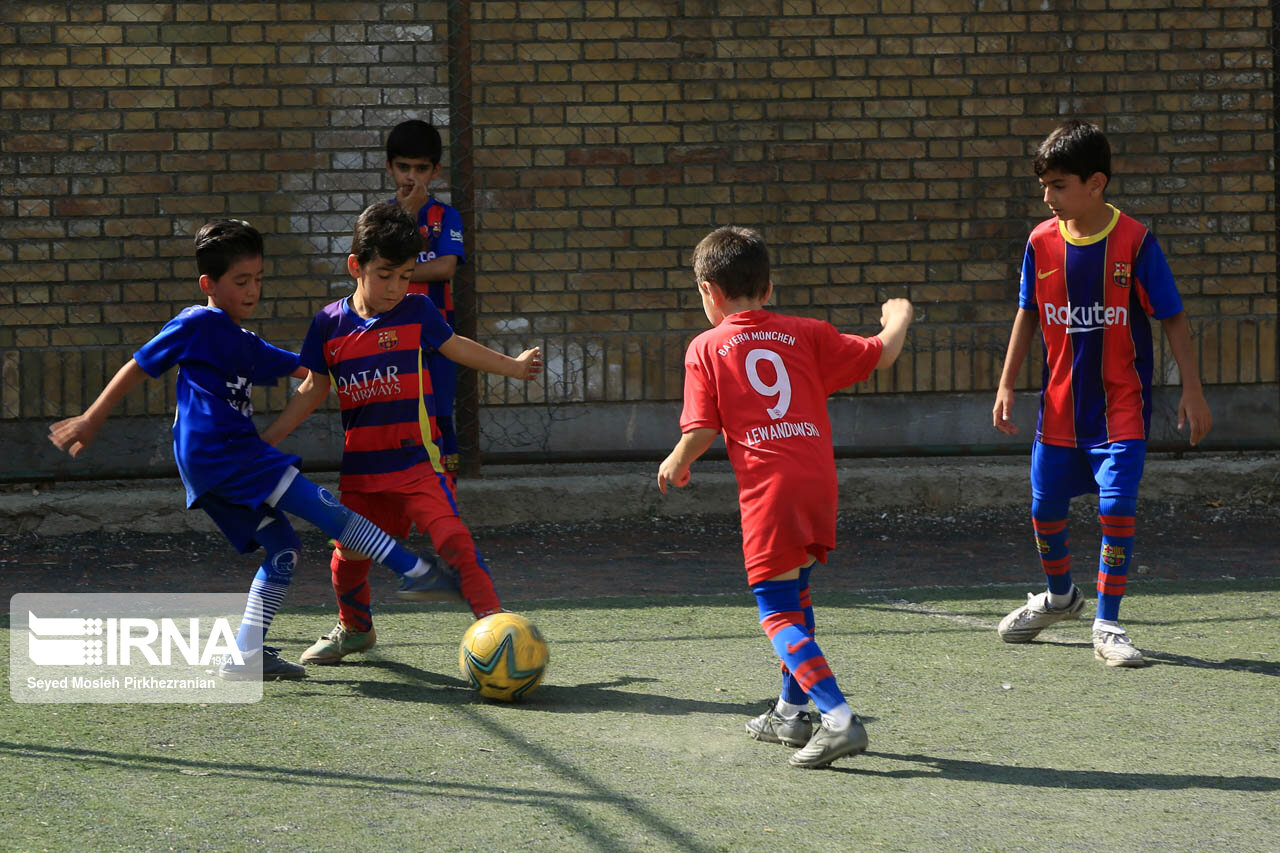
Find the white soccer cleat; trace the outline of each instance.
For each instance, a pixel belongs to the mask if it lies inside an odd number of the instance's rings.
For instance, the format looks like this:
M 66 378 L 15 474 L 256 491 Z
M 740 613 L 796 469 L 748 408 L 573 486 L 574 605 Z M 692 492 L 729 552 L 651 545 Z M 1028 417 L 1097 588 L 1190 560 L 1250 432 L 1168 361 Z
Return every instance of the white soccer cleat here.
M 1048 603 L 1048 591 L 1037 594 L 1028 594 L 1027 604 L 1011 612 L 1002 619 L 997 629 L 1002 641 L 1009 643 L 1026 643 L 1035 638 L 1041 631 L 1057 622 L 1078 617 L 1083 609 L 1085 601 L 1078 588 L 1072 585 L 1072 598 L 1066 607 L 1059 609 L 1051 608 Z
M 1109 666 L 1137 667 L 1145 665 L 1146 661 L 1140 650 L 1135 647 L 1125 631 L 1102 628 L 1094 628 L 1092 635 L 1095 658 L 1104 662 Z

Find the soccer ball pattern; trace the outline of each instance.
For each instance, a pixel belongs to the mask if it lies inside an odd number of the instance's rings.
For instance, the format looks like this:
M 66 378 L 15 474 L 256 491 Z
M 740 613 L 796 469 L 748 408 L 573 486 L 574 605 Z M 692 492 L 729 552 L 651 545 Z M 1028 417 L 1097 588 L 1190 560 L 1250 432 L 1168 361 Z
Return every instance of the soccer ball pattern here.
M 459 648 L 459 664 L 462 674 L 483 697 L 505 701 L 517 701 L 530 695 L 542 681 L 549 658 L 549 651 L 545 640 L 535 625 L 523 616 L 507 611 L 486 616 L 472 624 L 465 633 Z

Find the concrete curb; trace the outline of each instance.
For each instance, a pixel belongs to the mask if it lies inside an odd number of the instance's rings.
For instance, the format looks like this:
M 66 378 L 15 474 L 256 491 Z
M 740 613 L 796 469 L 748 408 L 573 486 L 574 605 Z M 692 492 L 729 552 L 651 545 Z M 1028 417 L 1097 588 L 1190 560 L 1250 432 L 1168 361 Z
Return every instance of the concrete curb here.
M 726 462 L 699 462 L 689 487 L 662 495 L 655 486 L 656 463 L 628 463 L 487 467 L 483 477 L 459 480 L 458 501 L 467 524 L 477 528 L 529 523 L 571 523 L 615 518 L 731 514 L 737 512 L 736 481 Z M 123 531 L 154 533 L 190 531 L 215 532 L 214 526 L 202 512 L 185 510 L 181 484 L 173 480 L 66 482 L 51 488 L 22 490 L 0 495 L 0 529 L 11 535 L 21 533 L 54 536 Z M 864 510 L 885 507 L 913 507 L 938 511 L 989 506 L 1026 505 L 1029 501 L 1028 460 L 1021 457 L 878 459 L 839 460 L 837 467 L 841 510 Z M 1280 453 L 1258 452 L 1243 454 L 1193 454 L 1181 459 L 1154 454 L 1148 458 L 1141 496 L 1145 499 L 1207 499 L 1230 504 L 1280 501 Z M 336 474 L 320 473 L 311 478 L 331 489 L 336 488 Z

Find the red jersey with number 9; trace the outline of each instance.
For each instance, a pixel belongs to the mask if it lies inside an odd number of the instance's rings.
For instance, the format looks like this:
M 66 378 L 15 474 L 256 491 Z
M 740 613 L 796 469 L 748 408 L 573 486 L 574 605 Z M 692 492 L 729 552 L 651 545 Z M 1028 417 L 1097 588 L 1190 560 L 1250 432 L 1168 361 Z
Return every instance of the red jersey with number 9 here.
M 833 392 L 869 377 L 879 360 L 882 348 L 880 339 L 841 334 L 829 323 L 809 318 L 781 315 L 762 309 L 728 315 L 718 326 L 697 336 L 686 351 L 682 433 L 705 427 L 722 432 L 738 484 L 745 564 L 752 584 L 777 572 L 769 563 L 803 550 L 825 561 L 825 552 L 835 547 L 837 488 L 827 398 Z

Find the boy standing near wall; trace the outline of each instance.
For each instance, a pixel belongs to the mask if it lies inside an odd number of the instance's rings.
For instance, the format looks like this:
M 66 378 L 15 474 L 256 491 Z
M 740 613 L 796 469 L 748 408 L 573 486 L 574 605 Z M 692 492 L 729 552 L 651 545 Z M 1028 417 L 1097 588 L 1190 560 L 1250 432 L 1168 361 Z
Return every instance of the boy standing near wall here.
M 890 367 L 902 349 L 914 309 L 906 299 L 890 299 L 882 308 L 883 331 L 871 339 L 841 334 L 829 323 L 765 311 L 772 289 L 767 248 L 760 233 L 744 228 L 720 228 L 702 240 L 694 251 L 694 272 L 706 316 L 714 328 L 696 337 L 686 353 L 682 438 L 658 469 L 658 486 L 664 494 L 669 484 L 683 488 L 690 480 L 689 467 L 722 432 L 738 483 L 745 564 L 763 627 L 784 667 L 781 697 L 745 728 L 754 739 L 802 748 L 789 759 L 794 767 L 817 768 L 866 749 L 868 737 L 860 720 L 850 709 L 814 636 L 814 618 L 809 589 L 810 570 L 835 546 L 837 485 L 826 397 L 836 390 L 867 378 L 874 369 Z M 811 698 L 822 714 L 822 724 L 813 732 L 806 708 Z
M 1133 551 L 1138 490 L 1143 471 L 1152 402 L 1153 341 L 1147 315 L 1159 319 L 1180 372 L 1183 390 L 1178 410 L 1178 429 L 1190 422 L 1190 444 L 1198 444 L 1213 423 L 1201 386 L 1186 315 L 1170 269 L 1155 239 L 1146 228 L 1104 201 L 1111 172 L 1111 152 L 1107 138 L 1095 125 L 1069 119 L 1043 140 L 1032 164 L 1053 217 L 1033 229 L 1024 252 L 1019 301 L 993 411 L 993 426 L 1009 435 L 1018 432 L 1012 420 L 1014 384 L 1039 324 L 1046 353 L 1041 405 L 1031 463 L 1032 521 L 1047 588 L 1002 619 L 997 632 L 1006 643 L 1026 643 L 1055 622 L 1079 616 L 1086 600 L 1071 579 L 1067 520 L 1071 497 L 1097 492 L 1102 539 L 1097 582 L 1097 610 L 1092 633 L 1095 657 L 1110 666 L 1142 666 L 1145 660 L 1117 619 Z
M 420 119 L 399 123 L 389 134 L 386 143 L 386 168 L 397 188 L 396 203 L 416 221 L 423 243 L 410 277 L 409 292 L 428 296 L 452 328 L 455 318 L 451 282 L 459 265 L 466 260 L 461 216 L 456 209 L 431 196 L 429 185 L 440 174 L 443 151 L 442 137 L 434 127 Z M 458 443 L 453 414 L 457 387 L 457 364 L 432 351 L 426 358 L 432 382 L 433 411 L 438 433 L 436 440 L 441 452 L 441 463 L 452 482 L 459 469 Z

